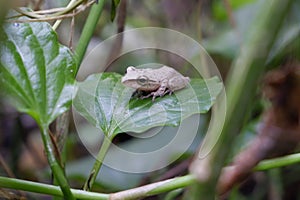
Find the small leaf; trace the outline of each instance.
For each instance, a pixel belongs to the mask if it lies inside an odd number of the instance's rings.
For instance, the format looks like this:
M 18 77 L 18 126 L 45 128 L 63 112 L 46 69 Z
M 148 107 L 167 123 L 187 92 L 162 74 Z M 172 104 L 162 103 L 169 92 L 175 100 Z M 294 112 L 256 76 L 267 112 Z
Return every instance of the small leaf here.
M 114 73 L 104 73 L 92 75 L 83 82 L 79 83 L 78 91 L 73 103 L 75 109 L 91 123 L 96 127 L 101 129 L 108 137 L 112 137 L 116 134 L 130 131 L 139 133 L 147 130 L 153 127 L 160 126 L 178 126 L 182 120 L 196 113 L 206 113 L 213 104 L 217 96 L 222 89 L 222 85 L 217 77 L 206 80 L 200 79 L 192 79 L 190 86 L 178 91 L 171 95 L 167 95 L 158 99 L 157 97 L 153 103 L 151 98 L 145 99 L 131 98 L 134 89 L 124 86 L 121 82 L 121 75 Z
M 117 10 L 117 8 L 120 2 L 120 0 L 112 0 L 111 3 L 112 7 L 111 5 L 111 20 L 112 22 L 115 18 Z
M 0 45 L 0 60 L 1 64 L 0 69 L 0 84 L 2 89 L 15 107 L 20 111 L 30 115 L 41 125 L 48 125 L 59 115 L 67 110 L 71 104 L 72 94 L 74 89 L 75 73 L 74 75 L 76 63 L 69 49 L 59 44 L 57 38 L 56 34 L 48 23 L 42 22 L 34 23 L 7 23 L 2 28 L 2 39 Z M 23 17 L 19 19 L 27 19 Z

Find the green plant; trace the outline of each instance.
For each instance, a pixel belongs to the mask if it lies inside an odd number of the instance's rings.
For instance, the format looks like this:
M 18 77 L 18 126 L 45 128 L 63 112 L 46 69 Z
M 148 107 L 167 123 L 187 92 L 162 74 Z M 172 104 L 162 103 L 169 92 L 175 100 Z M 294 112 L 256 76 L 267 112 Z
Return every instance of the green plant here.
M 63 169 L 63 165 L 58 157 L 56 144 L 52 142 L 49 126 L 58 116 L 70 108 L 72 98 L 75 96 L 74 102 L 75 108 L 93 124 L 97 127 L 101 128 L 107 137 L 104 141 L 92 171 L 83 189 L 91 190 L 109 145 L 114 137 L 119 133 L 126 131 L 142 132 L 152 127 L 166 125 L 176 126 L 184 119 L 195 113 L 203 113 L 209 110 L 222 87 L 217 78 L 204 81 L 200 79 L 192 80 L 191 87 L 178 92 L 177 97 L 171 95 L 157 100 L 153 103 L 150 99 L 129 101 L 134 91 L 121 85 L 121 75 L 114 73 L 105 73 L 92 76 L 75 88 L 76 61 L 69 49 L 59 44 L 55 33 L 47 22 L 37 23 L 6 23 L 3 28 L 4 33 L 1 44 L 1 82 L 5 95 L 18 110 L 28 114 L 33 117 L 40 127 L 45 149 L 52 172 L 62 191 L 65 198 L 72 199 L 73 195 Z M 160 110 L 156 110 L 149 122 L 150 116 L 144 114 L 155 105 L 162 105 L 169 116 L 163 124 L 160 120 Z M 23 21 L 27 17 L 22 17 L 18 19 Z M 89 105 L 95 101 L 94 107 Z
M 214 191 L 221 168 L 225 166 L 225 161 L 231 148 L 233 135 L 241 129 L 242 124 L 240 120 L 245 118 L 246 110 L 250 104 L 257 86 L 257 77 L 262 74 L 269 61 L 273 61 L 283 48 L 287 46 L 287 42 L 280 43 L 280 48 L 273 48 L 277 34 L 280 30 L 282 21 L 288 13 L 293 1 L 282 2 L 278 0 L 271 0 L 261 4 L 257 20 L 253 22 L 252 30 L 245 40 L 242 50 L 237 56 L 226 85 L 228 94 L 228 113 L 219 143 L 204 161 L 209 161 L 196 166 L 192 173 L 179 177 L 157 182 L 144 186 L 109 194 L 92 192 L 99 171 L 108 149 L 113 139 L 122 132 L 133 131 L 139 133 L 157 126 L 177 126 L 183 120 L 194 114 L 207 113 L 213 105 L 222 89 L 222 84 L 218 78 L 203 79 L 193 78 L 189 87 L 176 92 L 176 97 L 172 95 L 156 99 L 154 103 L 149 99 L 131 99 L 134 90 L 126 87 L 120 83 L 121 75 L 117 73 L 106 72 L 89 76 L 85 81 L 77 83 L 75 79 L 76 75 L 105 4 L 104 0 L 92 6 L 76 48 L 74 54 L 66 47 L 59 44 L 56 33 L 47 22 L 22 22 L 28 20 L 34 20 L 39 21 L 48 18 L 28 9 L 16 9 L 23 15 L 8 19 L 15 22 L 6 23 L 2 26 L 1 31 L 0 51 L 1 55 L 0 78 L 1 91 L 5 97 L 18 111 L 29 114 L 38 124 L 51 171 L 54 177 L 54 184 L 50 185 L 6 177 L 0 177 L 0 187 L 16 189 L 62 197 L 66 199 L 135 199 L 163 193 L 174 190 L 175 197 L 182 191 L 178 188 L 195 187 L 199 193 L 193 193 L 189 198 L 213 199 L 216 193 Z M 64 171 L 64 164 L 61 159 L 57 145 L 49 128 L 50 124 L 59 116 L 70 109 L 72 101 L 76 110 L 94 126 L 103 131 L 106 136 L 100 149 L 92 170 L 86 180 L 83 189 L 72 189 L 69 184 L 69 180 Z M 300 161 L 299 153 L 285 157 L 263 161 L 254 168 L 254 170 L 266 170 L 293 164 Z M 71 1 L 70 5 L 61 11 L 47 17 L 58 17 L 76 10 L 79 5 L 85 5 L 86 1 Z M 197 169 L 210 167 L 210 173 L 207 179 L 197 176 Z M 114 19 L 119 1 L 112 0 L 111 18 Z M 156 110 L 154 106 L 162 106 L 166 112 L 165 121 L 161 121 L 160 110 Z M 294 41 L 296 34 L 284 41 Z M 13 12 L 9 14 L 15 16 L 20 14 Z M 167 198 L 171 199 L 174 194 L 170 194 Z M 151 114 L 146 112 L 152 110 Z M 274 22 L 274 18 L 279 19 Z

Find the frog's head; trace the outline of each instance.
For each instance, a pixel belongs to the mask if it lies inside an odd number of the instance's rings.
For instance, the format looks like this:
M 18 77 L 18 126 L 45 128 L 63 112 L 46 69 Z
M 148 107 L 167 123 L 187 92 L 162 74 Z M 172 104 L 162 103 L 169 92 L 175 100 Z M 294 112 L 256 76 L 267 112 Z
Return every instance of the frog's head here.
M 150 78 L 148 78 L 152 76 L 148 73 L 151 73 L 151 69 L 138 69 L 132 66 L 129 66 L 126 71 L 126 73 L 122 78 L 122 83 L 127 86 L 132 88 L 147 91 L 151 91 L 156 89 L 159 87 L 159 83 L 154 80 L 153 80 Z

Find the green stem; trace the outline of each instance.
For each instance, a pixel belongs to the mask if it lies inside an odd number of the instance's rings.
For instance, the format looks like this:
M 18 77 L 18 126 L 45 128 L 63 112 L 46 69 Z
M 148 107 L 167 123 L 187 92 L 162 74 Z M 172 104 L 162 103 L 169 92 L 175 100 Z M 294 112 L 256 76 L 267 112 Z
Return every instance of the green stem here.
M 177 189 L 185 187 L 189 185 L 191 185 L 195 183 L 197 179 L 196 178 L 195 176 L 191 175 L 185 175 L 187 176 L 178 177 L 173 179 L 167 180 L 168 182 L 157 187 L 156 187 L 148 192 L 147 191 L 148 196 L 150 195 L 154 195 L 166 192 Z
M 99 4 L 94 4 L 91 8 L 91 10 L 85 24 L 81 35 L 75 50 L 75 55 L 77 59 L 77 62 L 76 75 L 78 71 L 81 63 L 85 54 L 87 47 L 95 29 L 97 25 L 98 20 L 101 15 L 105 1 L 106 0 L 101 0 L 97 3 Z
M 109 137 L 104 137 L 102 144 L 97 156 L 96 160 L 92 169 L 89 177 L 86 181 L 84 185 L 83 189 L 87 191 L 91 190 L 93 186 L 99 172 L 106 154 L 110 146 L 111 142 L 112 139 L 108 138 Z
M 8 188 L 20 190 L 37 193 L 44 194 L 46 194 L 54 196 L 62 197 L 64 196 L 66 200 L 67 199 L 62 192 L 60 188 L 60 187 L 47 184 L 40 183 L 29 181 L 16 179 L 14 178 L 0 177 L 0 188 Z M 106 194 L 90 192 L 82 191 L 84 190 L 71 189 L 71 191 L 74 197 L 78 199 L 102 200 L 108 200 L 110 195 Z
M 89 192 L 81 190 L 71 189 L 71 191 L 74 197 L 80 199 L 108 200 L 110 196 L 110 198 L 115 200 L 119 199 L 126 200 L 124 199 L 140 198 L 148 196 L 155 195 L 185 187 L 195 184 L 198 181 L 194 175 L 188 175 L 158 182 L 135 188 L 111 194 L 108 194 Z M 51 185 L 29 181 L 21 180 L 13 178 L 1 177 L 0 175 L 0 188 L 8 188 L 26 191 L 62 197 L 63 193 L 59 187 Z M 273 159 L 261 161 L 254 169 L 256 171 L 265 170 L 289 165 L 294 164 L 300 162 L 300 153 L 295 154 Z
M 42 138 L 44 145 L 45 150 L 48 160 L 49 164 L 55 179 L 58 183 L 66 199 L 74 199 L 73 195 L 72 194 L 68 183 L 64 173 L 61 167 L 57 161 L 55 157 L 55 155 L 54 151 L 52 147 L 52 144 L 50 136 L 48 132 L 48 126 L 40 126 Z
M 297 154 L 293 154 L 285 156 L 278 158 L 270 159 L 261 161 L 254 169 L 256 171 L 269 170 L 269 169 L 281 167 L 291 165 L 300 162 L 300 153 L 295 153 Z
M 158 182 L 143 186 L 111 194 L 107 194 L 91 192 L 80 190 L 74 189 L 70 189 L 75 198 L 80 199 L 84 199 L 105 200 L 112 199 L 116 200 L 118 199 L 123 200 L 127 199 L 140 198 L 144 197 L 158 194 L 185 187 L 192 184 L 196 183 L 196 178 L 192 175 L 188 175 L 180 177 Z M 49 185 L 49 184 L 40 183 L 12 178 L 2 177 L 0 175 L 0 188 L 8 188 L 44 194 L 61 197 L 63 196 L 63 194 L 58 186 Z
M 177 189 L 186 187 L 194 184 L 197 182 L 197 178 L 193 175 L 187 175 L 185 176 L 175 178 L 163 181 L 154 183 L 136 188 L 115 193 L 111 195 L 112 200 L 113 199 L 120 199 L 124 200 L 127 199 L 132 199 L 155 195 L 170 191 Z M 300 153 L 290 155 L 279 158 L 261 161 L 261 162 L 253 169 L 257 171 L 260 170 L 265 170 L 280 167 L 298 163 L 300 162 Z
M 162 181 L 135 188 L 115 193 L 114 193 L 110 195 L 110 199 L 117 200 L 125 200 L 136 199 L 140 199 L 144 197 L 155 195 L 167 192 L 181 188 L 191 185 L 196 183 L 197 181 L 196 177 L 192 175 L 187 175 L 185 176 L 179 177 Z

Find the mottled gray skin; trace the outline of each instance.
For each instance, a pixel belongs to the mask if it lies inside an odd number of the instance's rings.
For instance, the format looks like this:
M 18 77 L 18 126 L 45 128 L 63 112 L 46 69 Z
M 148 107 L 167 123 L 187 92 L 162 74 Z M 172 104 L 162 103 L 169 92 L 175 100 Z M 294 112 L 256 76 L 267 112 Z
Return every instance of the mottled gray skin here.
M 151 93 L 140 98 L 147 98 L 153 96 L 152 98 L 153 102 L 155 98 L 159 96 L 161 97 L 168 93 L 171 94 L 175 91 L 182 89 L 186 87 L 190 81 L 190 77 L 185 77 L 178 72 L 174 69 L 170 67 L 164 66 L 160 68 L 156 69 L 149 68 L 143 69 L 138 69 L 134 67 L 130 66 L 127 70 L 126 74 L 122 78 L 122 83 L 127 86 L 135 89 L 138 91 L 145 91 Z

